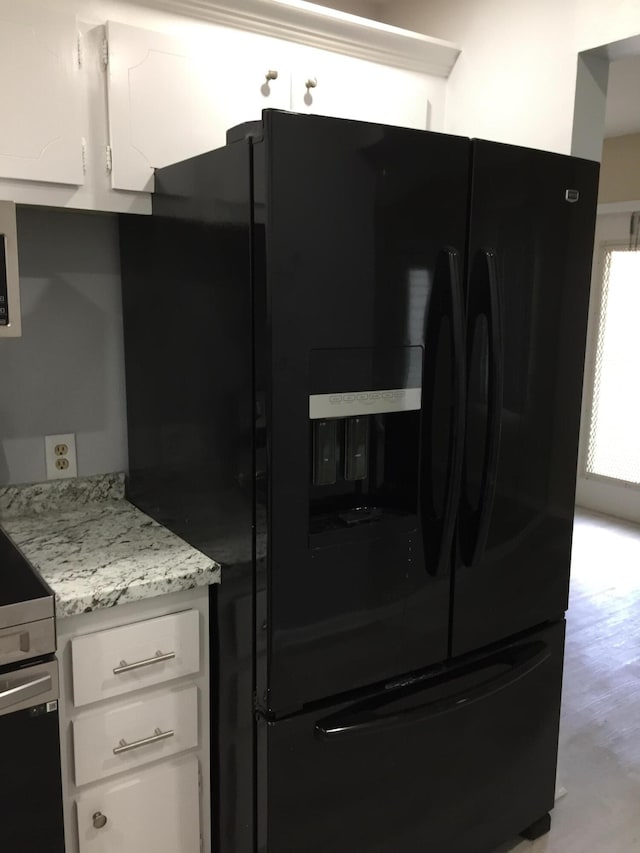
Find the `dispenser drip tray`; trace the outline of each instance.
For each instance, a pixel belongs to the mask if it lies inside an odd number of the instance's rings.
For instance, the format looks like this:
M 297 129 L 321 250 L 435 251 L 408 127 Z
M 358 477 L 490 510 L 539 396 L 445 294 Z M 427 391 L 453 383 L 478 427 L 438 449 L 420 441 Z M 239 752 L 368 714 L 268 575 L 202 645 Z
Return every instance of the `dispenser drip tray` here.
M 374 506 L 358 506 L 338 514 L 337 519 L 343 524 L 348 527 L 379 521 L 382 516 L 382 509 Z

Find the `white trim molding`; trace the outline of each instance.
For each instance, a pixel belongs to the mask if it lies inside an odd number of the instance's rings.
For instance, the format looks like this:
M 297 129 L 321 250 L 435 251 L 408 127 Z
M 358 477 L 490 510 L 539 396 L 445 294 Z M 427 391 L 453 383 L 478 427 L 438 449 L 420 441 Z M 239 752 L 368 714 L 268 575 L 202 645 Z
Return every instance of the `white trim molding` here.
M 449 75 L 461 51 L 455 44 L 301 0 L 174 0 L 136 0 L 137 4 L 233 28 L 246 30 L 388 65 L 445 78 Z
M 597 215 L 604 215 L 632 213 L 640 210 L 640 200 L 630 201 L 602 203 L 597 205 Z

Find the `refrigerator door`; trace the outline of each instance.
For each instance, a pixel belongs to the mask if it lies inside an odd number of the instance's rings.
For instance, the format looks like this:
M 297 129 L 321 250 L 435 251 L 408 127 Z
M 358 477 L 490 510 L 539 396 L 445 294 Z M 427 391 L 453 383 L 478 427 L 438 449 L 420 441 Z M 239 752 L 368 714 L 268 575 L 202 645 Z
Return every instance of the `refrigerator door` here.
M 451 472 L 459 466 L 464 397 L 461 261 L 464 257 L 470 142 L 466 139 L 365 123 L 266 111 L 264 141 L 254 143 L 255 220 L 265 220 L 265 277 L 256 265 L 256 328 L 264 319 L 268 333 L 263 350 L 256 351 L 256 377 L 265 376 L 268 528 L 268 565 L 263 596 L 258 598 L 257 626 L 268 635 L 265 675 L 261 657 L 257 675 L 259 698 L 271 712 L 288 713 L 307 703 L 375 682 L 442 659 L 447 655 L 450 587 L 449 544 L 455 501 Z
M 452 641 L 452 653 L 458 655 L 560 616 L 567 606 L 582 380 L 598 176 L 598 164 L 551 153 L 474 140 L 467 287 L 467 423 L 461 499 L 459 508 Z
M 258 839 L 259 853 L 388 853 L 395 850 L 404 853 L 488 853 L 545 815 L 553 807 L 564 636 L 564 622 L 507 646 L 416 683 L 336 709 L 305 713 L 280 722 L 258 724 L 268 748 L 268 771 L 258 789 L 260 824 Z

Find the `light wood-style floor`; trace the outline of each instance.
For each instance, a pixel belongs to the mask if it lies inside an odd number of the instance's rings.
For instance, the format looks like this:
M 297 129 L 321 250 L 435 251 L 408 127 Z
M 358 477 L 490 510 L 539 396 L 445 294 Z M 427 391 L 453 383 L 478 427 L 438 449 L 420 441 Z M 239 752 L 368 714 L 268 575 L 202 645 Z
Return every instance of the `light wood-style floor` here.
M 524 841 L 502 847 L 500 853 L 630 853 L 640 850 L 640 527 L 599 515 L 578 511 L 574 531 L 570 608 L 567 619 L 567 640 L 559 755 L 559 784 L 567 789 L 567 794 L 557 801 L 552 817 L 552 828 L 549 835 L 533 843 Z

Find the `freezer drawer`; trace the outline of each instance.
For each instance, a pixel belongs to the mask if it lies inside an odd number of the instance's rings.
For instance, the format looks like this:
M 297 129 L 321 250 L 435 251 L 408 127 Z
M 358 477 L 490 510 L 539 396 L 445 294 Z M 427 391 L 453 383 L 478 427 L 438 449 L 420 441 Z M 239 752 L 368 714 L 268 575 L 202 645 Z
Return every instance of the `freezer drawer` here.
M 345 706 L 307 713 L 261 726 L 269 753 L 265 792 L 266 815 L 258 850 L 275 853 L 426 853 L 487 853 L 544 815 L 553 807 L 564 637 L 564 622 L 494 650 L 489 656 L 468 660 L 447 671 Z

